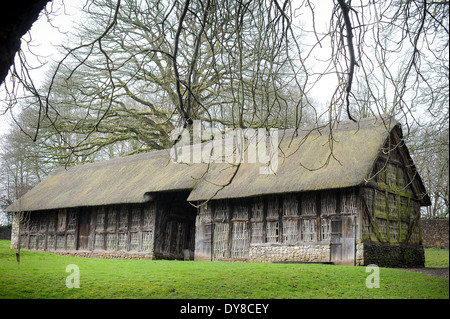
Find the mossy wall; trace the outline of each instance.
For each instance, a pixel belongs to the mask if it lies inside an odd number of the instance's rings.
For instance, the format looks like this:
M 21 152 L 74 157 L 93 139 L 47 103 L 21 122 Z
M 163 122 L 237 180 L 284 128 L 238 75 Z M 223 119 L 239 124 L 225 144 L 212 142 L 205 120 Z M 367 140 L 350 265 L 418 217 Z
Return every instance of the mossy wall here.
M 411 182 L 404 166 L 402 166 L 397 154 L 393 151 L 389 156 L 380 156 L 375 164 L 370 181 L 367 184 L 362 191 L 363 210 L 362 223 L 362 232 L 361 237 L 362 241 L 382 242 L 386 242 L 395 244 L 400 243 L 421 244 L 420 208 L 420 204 L 411 187 Z
M 395 245 L 388 243 L 366 243 L 357 243 L 356 264 L 363 266 L 374 264 L 380 267 L 424 267 L 425 262 L 425 258 L 423 246 L 415 244 L 401 244 Z

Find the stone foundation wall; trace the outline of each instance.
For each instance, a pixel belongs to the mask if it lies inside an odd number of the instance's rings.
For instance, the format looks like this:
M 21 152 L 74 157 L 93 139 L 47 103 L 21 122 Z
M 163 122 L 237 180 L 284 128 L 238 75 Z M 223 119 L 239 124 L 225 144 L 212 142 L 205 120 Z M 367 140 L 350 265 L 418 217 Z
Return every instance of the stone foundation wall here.
M 10 240 L 11 238 L 11 229 L 13 229 L 9 226 L 0 226 L 0 239 Z
M 424 267 L 425 262 L 425 258 L 423 246 L 414 244 L 404 244 L 396 245 L 385 243 L 358 243 L 356 246 L 356 258 L 355 265 L 366 266 L 372 264 L 382 267 Z
M 422 240 L 424 248 L 430 248 L 449 249 L 449 218 L 445 219 L 421 219 L 422 233 Z
M 272 244 L 268 245 L 261 244 L 257 245 L 250 245 L 248 262 L 264 262 L 287 261 L 316 262 L 330 262 L 330 246 L 328 245 L 313 244 L 307 245 L 288 245 Z

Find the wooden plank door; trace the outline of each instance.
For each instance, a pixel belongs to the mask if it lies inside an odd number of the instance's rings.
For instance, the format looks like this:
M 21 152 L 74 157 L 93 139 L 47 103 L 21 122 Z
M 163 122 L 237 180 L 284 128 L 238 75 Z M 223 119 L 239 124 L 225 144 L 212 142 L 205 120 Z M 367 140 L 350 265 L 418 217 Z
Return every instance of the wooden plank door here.
M 354 216 L 337 216 L 331 220 L 331 243 L 330 247 L 331 253 L 331 262 L 338 264 L 350 265 L 354 265 L 355 259 L 355 229 Z
M 88 250 L 89 239 L 90 225 L 90 212 L 86 210 L 80 212 L 79 230 L 78 237 L 78 250 Z
M 354 216 L 346 216 L 342 218 L 342 263 L 342 264 L 347 265 L 354 265 L 355 261 L 355 229 Z
M 212 236 L 213 226 L 212 222 L 206 222 L 202 221 L 198 216 L 196 222 L 195 239 L 195 243 L 194 260 L 206 260 L 211 261 L 212 257 Z
M 213 256 L 213 260 L 221 260 L 229 258 L 228 248 L 229 228 L 229 223 L 224 223 L 218 222 L 214 224 L 213 235 L 213 251 L 212 249 Z
M 338 216 L 331 219 L 331 231 L 330 236 L 331 242 L 330 246 L 331 262 L 338 264 L 340 264 L 342 259 L 342 244 L 341 240 L 342 234 L 342 221 L 340 216 Z

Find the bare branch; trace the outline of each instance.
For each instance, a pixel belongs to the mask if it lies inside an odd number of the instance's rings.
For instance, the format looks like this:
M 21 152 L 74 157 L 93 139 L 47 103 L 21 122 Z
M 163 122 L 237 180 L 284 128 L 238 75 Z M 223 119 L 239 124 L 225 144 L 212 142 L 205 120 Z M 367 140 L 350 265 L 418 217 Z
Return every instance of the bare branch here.
M 349 49 L 349 58 L 350 62 L 346 92 L 347 114 L 350 120 L 357 122 L 351 115 L 350 110 L 350 103 L 349 98 L 351 91 L 355 66 L 357 66 L 352 39 L 353 37 L 352 28 L 349 16 L 349 8 L 344 0 L 338 0 L 344 20 L 346 31 L 347 44 Z

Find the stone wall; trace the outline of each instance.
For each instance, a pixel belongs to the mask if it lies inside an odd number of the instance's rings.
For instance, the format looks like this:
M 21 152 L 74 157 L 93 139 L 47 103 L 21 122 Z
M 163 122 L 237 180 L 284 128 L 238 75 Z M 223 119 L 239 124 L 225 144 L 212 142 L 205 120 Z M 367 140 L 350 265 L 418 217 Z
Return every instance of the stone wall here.
M 271 244 L 260 244 L 256 245 L 250 245 L 249 252 L 249 262 L 265 262 L 288 261 L 315 262 L 330 262 L 330 246 L 328 245 L 313 244 L 307 245 L 293 245 Z
M 374 264 L 380 267 L 424 267 L 425 259 L 423 246 L 414 244 L 403 244 L 395 245 L 387 243 L 358 243 L 356 246 L 356 259 L 355 264 L 361 266 L 366 266 L 372 264 Z
M 9 226 L 0 226 L 0 239 L 4 239 L 9 240 L 11 239 L 11 227 Z
M 449 249 L 449 219 L 421 219 L 422 229 L 422 243 L 425 248 L 432 248 Z

